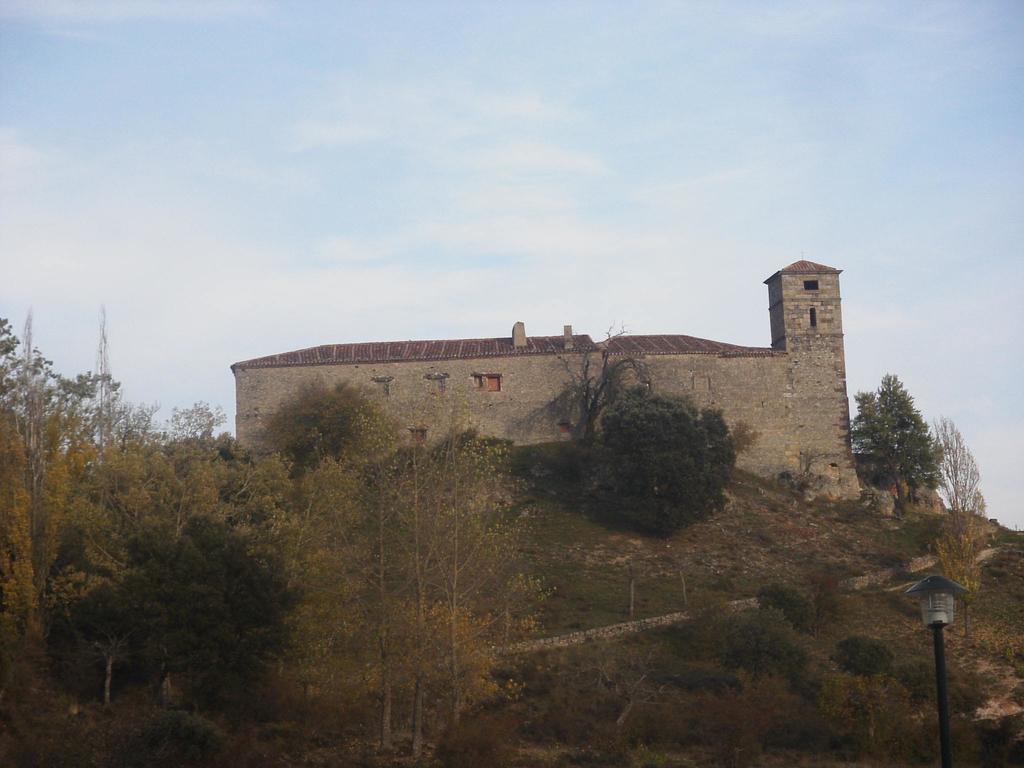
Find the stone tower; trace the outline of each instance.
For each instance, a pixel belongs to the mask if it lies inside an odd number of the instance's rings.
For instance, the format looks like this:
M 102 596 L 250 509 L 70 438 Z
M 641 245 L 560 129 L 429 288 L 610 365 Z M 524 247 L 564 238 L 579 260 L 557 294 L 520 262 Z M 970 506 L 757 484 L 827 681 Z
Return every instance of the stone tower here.
M 765 281 L 769 291 L 769 307 L 773 350 L 793 352 L 829 346 L 843 357 L 843 338 L 839 276 L 842 270 L 803 260 L 794 263 L 777 272 Z
M 778 271 L 765 281 L 769 292 L 769 308 L 773 350 L 784 353 L 788 361 L 788 368 L 785 395 L 789 441 L 785 450 L 788 462 L 802 473 L 829 479 L 841 489 L 841 495 L 855 496 L 859 489 L 850 451 L 850 418 L 847 391 L 839 277 L 841 270 L 802 259 Z

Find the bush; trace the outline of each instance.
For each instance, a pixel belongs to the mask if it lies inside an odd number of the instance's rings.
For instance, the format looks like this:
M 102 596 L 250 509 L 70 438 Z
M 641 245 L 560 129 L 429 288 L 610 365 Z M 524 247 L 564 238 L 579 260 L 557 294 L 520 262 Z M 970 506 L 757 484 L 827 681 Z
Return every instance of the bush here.
M 446 768 L 477 768 L 481 766 L 493 766 L 499 768 L 510 764 L 515 754 L 512 744 L 516 729 L 514 721 L 507 717 L 499 717 L 492 715 L 482 715 L 470 719 L 466 719 L 457 725 L 450 727 L 442 737 L 436 748 L 435 755 Z
M 202 717 L 180 711 L 165 711 L 129 735 L 115 752 L 113 764 L 119 768 L 172 767 L 201 764 L 215 758 L 223 749 L 225 738 L 223 732 L 212 722 Z
M 883 642 L 872 638 L 861 636 L 851 636 L 837 643 L 837 651 L 833 658 L 842 670 L 853 675 L 867 676 L 888 674 L 892 671 L 893 659 L 893 654 Z
M 742 684 L 735 674 L 713 666 L 697 665 L 688 665 L 672 678 L 673 683 L 678 687 L 689 692 L 722 693 L 730 690 L 734 691 L 742 689 Z
M 780 613 L 773 610 L 762 610 L 730 617 L 724 621 L 720 659 L 724 666 L 735 669 L 742 669 L 755 678 L 766 675 L 778 675 L 795 683 L 801 679 L 807 663 L 807 654 L 799 645 L 795 633 Z
M 331 389 L 318 384 L 302 388 L 294 398 L 282 404 L 269 419 L 263 437 L 270 447 L 284 456 L 292 463 L 294 471 L 299 474 L 318 466 L 324 458 L 363 460 L 378 447 L 375 441 L 388 433 L 388 425 L 378 408 L 353 387 L 342 383 Z
M 609 407 L 602 420 L 601 446 L 603 450 L 602 479 L 615 496 L 625 523 L 658 535 L 668 535 L 687 523 L 701 519 L 724 504 L 724 489 L 735 462 L 734 444 L 720 412 L 707 409 L 700 412 L 688 401 L 655 395 L 643 386 L 627 391 Z
M 934 664 L 931 660 L 921 658 L 905 662 L 896 667 L 893 672 L 894 676 L 908 692 L 912 701 L 916 704 L 921 704 L 934 698 L 936 687 Z
M 814 627 L 814 609 L 809 599 L 802 593 L 796 589 L 787 585 L 777 583 L 767 585 L 758 592 L 759 607 L 778 610 L 795 629 L 804 632 L 811 632 Z

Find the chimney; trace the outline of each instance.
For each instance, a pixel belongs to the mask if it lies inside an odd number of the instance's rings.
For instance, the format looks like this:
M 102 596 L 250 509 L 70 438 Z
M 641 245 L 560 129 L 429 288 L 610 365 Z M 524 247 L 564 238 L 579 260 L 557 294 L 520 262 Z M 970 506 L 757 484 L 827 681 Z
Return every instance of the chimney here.
M 512 332 L 512 342 L 514 348 L 526 348 L 526 343 L 525 324 L 519 321 L 514 324 Z
M 567 352 L 573 350 L 575 346 L 574 342 L 572 326 L 570 325 L 565 325 L 563 330 L 564 340 L 564 348 Z

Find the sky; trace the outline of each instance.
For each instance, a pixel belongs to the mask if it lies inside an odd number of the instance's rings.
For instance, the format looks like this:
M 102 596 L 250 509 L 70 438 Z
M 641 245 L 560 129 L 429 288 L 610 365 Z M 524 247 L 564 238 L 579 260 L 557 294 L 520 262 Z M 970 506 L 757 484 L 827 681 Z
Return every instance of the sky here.
M 162 416 L 200 400 L 222 406 L 234 423 L 233 361 L 330 342 L 508 336 L 517 319 L 534 335 L 560 334 L 564 323 L 600 339 L 610 327 L 637 333 L 680 333 L 745 345 L 770 345 L 765 277 L 801 257 L 841 268 L 849 394 L 875 389 L 884 373 L 899 375 L 928 421 L 946 415 L 959 425 L 978 461 L 990 516 L 1024 529 L 1019 444 L 1024 431 L 1024 5 L 1019 2 L 479 2 L 247 2 L 224 0 L 0 0 L 0 314 L 19 328 L 31 307 L 37 344 L 65 374 L 94 369 L 100 307 L 106 306 L 111 368 L 129 400 L 160 404 Z

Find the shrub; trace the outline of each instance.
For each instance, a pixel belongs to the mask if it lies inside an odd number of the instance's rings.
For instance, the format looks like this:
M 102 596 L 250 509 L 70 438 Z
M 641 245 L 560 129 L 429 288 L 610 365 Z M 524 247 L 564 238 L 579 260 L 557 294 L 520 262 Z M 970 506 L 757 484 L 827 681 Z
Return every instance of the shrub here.
M 446 768 L 476 768 L 480 766 L 492 766 L 499 768 L 510 764 L 515 754 L 512 744 L 515 731 L 515 723 L 511 718 L 491 715 L 481 715 L 463 721 L 449 728 L 443 735 L 436 748 L 435 755 Z
M 759 607 L 778 610 L 795 629 L 804 632 L 812 631 L 814 623 L 814 609 L 809 599 L 802 593 L 793 587 L 783 584 L 776 583 L 767 585 L 758 592 Z
M 819 702 L 821 710 L 845 743 L 859 753 L 902 759 L 927 757 L 933 737 L 930 726 L 926 731 L 910 704 L 906 691 L 894 679 L 878 675 L 867 676 L 837 673 L 824 680 Z
M 647 388 L 639 387 L 626 392 L 609 407 L 602 420 L 603 480 L 622 508 L 620 515 L 628 525 L 659 535 L 668 535 L 686 523 L 701 519 L 724 504 L 724 488 L 735 462 L 735 450 L 727 427 L 720 412 L 707 409 L 700 412 L 688 401 L 653 395 Z
M 779 612 L 772 610 L 763 610 L 752 613 L 741 614 L 727 618 L 724 622 L 720 659 L 724 666 L 735 669 L 742 669 L 755 678 L 766 675 L 776 675 L 789 679 L 792 683 L 800 680 L 807 663 L 807 653 L 799 646 L 795 633 Z
M 735 691 L 742 688 L 742 684 L 735 674 L 713 666 L 699 665 L 689 665 L 673 677 L 673 683 L 680 688 L 689 692 L 722 693 L 731 690 Z
M 212 722 L 200 716 L 174 710 L 161 713 L 126 738 L 115 752 L 113 764 L 119 768 L 168 767 L 201 764 L 214 758 L 222 751 L 225 739 L 223 732 Z
M 893 665 L 893 654 L 883 642 L 876 639 L 862 636 L 852 636 L 844 639 L 837 644 L 837 651 L 833 658 L 842 670 L 851 674 L 863 676 L 881 675 L 890 673 Z
M 812 624 L 812 630 L 816 635 L 825 625 L 835 622 L 841 616 L 842 604 L 840 597 L 839 580 L 831 574 L 826 572 L 815 572 L 807 578 L 813 615 Z
M 317 466 L 325 458 L 361 460 L 378 448 L 379 439 L 386 439 L 389 427 L 380 410 L 353 387 L 342 383 L 331 389 L 319 384 L 302 388 L 294 398 L 282 404 L 269 419 L 265 429 L 264 438 L 272 449 L 279 452 L 291 462 L 295 471 L 300 474 Z
M 934 662 L 923 658 L 906 661 L 893 669 L 894 676 L 908 692 L 912 701 L 916 704 L 921 704 L 928 701 L 934 697 L 936 684 L 935 677 Z

